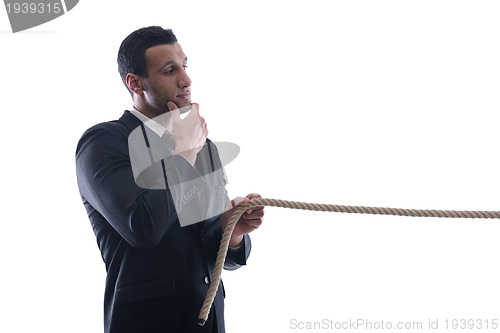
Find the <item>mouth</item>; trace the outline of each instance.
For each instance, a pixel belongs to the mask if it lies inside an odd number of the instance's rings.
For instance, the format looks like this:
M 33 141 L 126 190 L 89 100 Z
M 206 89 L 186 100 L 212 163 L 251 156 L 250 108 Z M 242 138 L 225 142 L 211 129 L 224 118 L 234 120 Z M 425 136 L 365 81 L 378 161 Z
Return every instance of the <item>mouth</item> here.
M 191 95 L 190 92 L 187 92 L 187 93 L 176 95 L 176 98 L 185 99 L 183 100 L 190 99 Z

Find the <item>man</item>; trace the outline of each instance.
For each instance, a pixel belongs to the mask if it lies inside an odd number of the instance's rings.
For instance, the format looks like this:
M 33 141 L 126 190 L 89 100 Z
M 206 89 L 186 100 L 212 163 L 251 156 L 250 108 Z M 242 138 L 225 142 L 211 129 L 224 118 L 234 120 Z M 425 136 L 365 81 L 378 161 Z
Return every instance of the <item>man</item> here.
M 208 131 L 206 122 L 199 112 L 199 105 L 191 103 L 191 81 L 186 72 L 187 58 L 172 31 L 155 26 L 140 29 L 132 33 L 122 42 L 118 55 L 119 72 L 133 99 L 134 106 L 118 120 L 95 125 L 84 133 L 77 146 L 76 164 L 79 189 L 105 263 L 107 274 L 104 304 L 104 324 L 106 333 L 149 332 L 224 332 L 224 289 L 221 281 L 207 324 L 203 327 L 197 325 L 197 317 L 209 285 L 222 232 L 236 205 L 246 205 L 251 198 L 260 197 L 257 193 L 232 200 L 225 212 L 221 211 L 217 215 L 193 214 L 207 217 L 202 222 L 192 221 L 185 226 L 179 224 L 180 211 L 190 213 L 212 203 L 205 198 L 223 196 L 223 203 L 229 203 L 225 189 L 219 184 L 225 184 L 222 166 L 215 146 L 207 138 Z M 248 209 L 235 226 L 225 264 L 226 269 L 233 270 L 245 265 L 250 252 L 251 243 L 248 234 L 260 226 L 264 215 L 263 207 Z M 132 132 L 144 134 L 145 147 L 150 150 L 155 141 L 171 153 L 152 161 L 148 166 L 137 169 L 130 160 L 135 149 L 130 139 Z M 181 110 L 192 108 L 184 120 L 180 116 Z M 209 173 L 218 185 L 213 187 L 206 179 Z M 191 185 L 198 181 L 200 186 Z

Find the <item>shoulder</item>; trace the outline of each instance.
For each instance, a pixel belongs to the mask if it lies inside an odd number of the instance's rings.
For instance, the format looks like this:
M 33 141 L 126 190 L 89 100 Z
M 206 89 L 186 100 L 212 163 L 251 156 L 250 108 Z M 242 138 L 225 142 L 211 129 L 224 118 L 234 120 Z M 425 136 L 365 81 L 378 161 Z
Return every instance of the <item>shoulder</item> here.
M 115 121 L 108 121 L 110 122 L 105 122 L 97 124 L 91 127 L 84 132 L 78 142 L 78 147 L 79 147 L 91 141 L 99 140 L 111 137 L 119 137 L 125 134 L 123 128 Z
M 117 148 L 120 146 L 127 146 L 128 137 L 131 131 L 130 127 L 123 121 L 123 117 L 118 120 L 115 120 L 99 123 L 89 128 L 83 133 L 78 142 L 76 152 L 77 154 L 89 148 L 102 147 L 113 147 Z
M 82 138 L 93 135 L 97 134 L 101 134 L 105 133 L 112 134 L 119 136 L 127 136 L 137 127 L 142 123 L 138 118 L 126 110 L 121 117 L 117 120 L 108 121 L 99 123 L 93 126 L 88 129 L 83 133 Z
M 110 121 L 99 123 L 93 126 L 88 129 L 83 133 L 82 137 L 91 134 L 108 132 L 107 133 L 118 135 L 121 135 L 128 132 L 129 133 L 130 131 L 126 125 L 120 120 L 114 120 Z
M 84 132 L 79 142 L 98 136 L 113 136 L 118 137 L 126 141 L 129 134 L 142 123 L 138 118 L 126 110 L 121 117 L 117 120 L 115 120 L 99 123 L 91 127 Z

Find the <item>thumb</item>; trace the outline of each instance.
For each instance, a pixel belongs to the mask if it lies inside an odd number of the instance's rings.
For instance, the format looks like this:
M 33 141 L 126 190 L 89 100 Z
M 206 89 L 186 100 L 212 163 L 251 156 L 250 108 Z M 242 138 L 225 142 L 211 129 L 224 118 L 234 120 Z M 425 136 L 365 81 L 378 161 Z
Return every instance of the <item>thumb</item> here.
M 236 197 L 234 200 L 233 198 L 234 206 L 243 206 L 247 205 L 250 201 L 250 199 L 246 197 Z
M 247 205 L 250 201 L 250 199 L 246 197 L 239 197 L 239 196 L 230 201 L 225 209 L 225 211 L 233 211 L 239 206 L 243 206 Z
M 199 104 L 197 103 L 191 103 L 189 106 L 185 107 L 189 113 L 186 117 L 187 118 L 191 118 L 195 119 L 200 117 L 199 110 Z M 182 107 L 181 110 L 183 109 Z

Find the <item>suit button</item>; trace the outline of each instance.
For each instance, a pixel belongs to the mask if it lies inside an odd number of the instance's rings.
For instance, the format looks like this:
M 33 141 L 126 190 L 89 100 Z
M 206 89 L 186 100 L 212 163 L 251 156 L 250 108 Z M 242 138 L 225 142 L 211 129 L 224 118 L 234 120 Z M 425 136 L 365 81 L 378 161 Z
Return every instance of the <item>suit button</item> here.
M 205 276 L 204 280 L 205 284 L 209 285 L 210 284 L 210 280 L 208 276 Z

